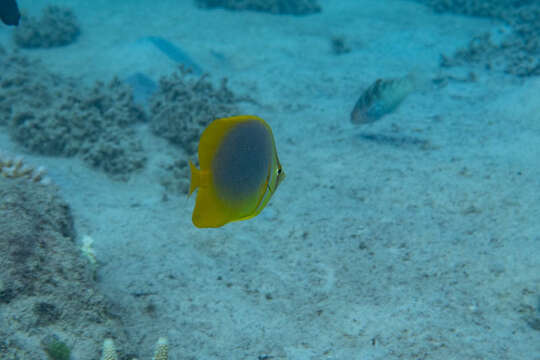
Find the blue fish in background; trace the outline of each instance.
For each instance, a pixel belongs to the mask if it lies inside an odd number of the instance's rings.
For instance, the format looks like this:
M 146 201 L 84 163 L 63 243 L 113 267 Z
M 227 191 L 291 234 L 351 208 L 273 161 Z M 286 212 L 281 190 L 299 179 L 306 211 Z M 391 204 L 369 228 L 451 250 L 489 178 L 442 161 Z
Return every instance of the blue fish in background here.
M 199 75 L 203 72 L 201 67 L 184 51 L 180 48 L 169 41 L 161 37 L 155 36 L 149 36 L 151 37 L 143 38 L 149 41 L 157 48 L 167 56 L 168 58 L 177 63 L 183 65 L 187 68 L 190 68 L 194 74 Z
M 156 92 L 158 88 L 158 84 L 153 80 L 146 75 L 140 72 L 136 72 L 124 80 L 131 87 L 133 91 L 133 96 L 135 103 L 142 105 L 144 107 L 148 107 L 148 102 L 152 95 Z
M 190 68 L 194 75 L 200 75 L 204 72 L 201 67 L 184 51 L 179 47 L 164 38 L 156 36 L 150 36 L 139 39 L 138 41 L 149 42 L 176 64 L 183 65 L 186 69 Z M 125 82 L 131 86 L 135 102 L 147 108 L 149 100 L 154 93 L 158 90 L 158 84 L 151 78 L 142 72 L 136 72 L 125 79 Z

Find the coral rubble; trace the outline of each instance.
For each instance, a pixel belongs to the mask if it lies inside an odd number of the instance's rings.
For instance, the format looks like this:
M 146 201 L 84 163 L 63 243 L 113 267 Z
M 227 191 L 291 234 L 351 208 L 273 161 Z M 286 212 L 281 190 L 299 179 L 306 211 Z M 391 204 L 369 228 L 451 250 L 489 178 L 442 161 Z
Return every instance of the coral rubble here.
M 351 48 L 348 45 L 345 37 L 343 36 L 333 36 L 330 41 L 331 49 L 333 54 L 338 55 L 346 54 L 350 52 L 351 52 Z
M 25 359 L 44 359 L 46 354 L 66 354 L 69 347 L 74 359 L 92 360 L 102 344 L 98 341 L 115 333 L 119 341 L 125 344 L 126 340 L 119 321 L 111 316 L 108 302 L 97 290 L 88 261 L 81 256 L 80 250 L 75 242 L 75 232 L 70 208 L 59 195 L 54 186 L 42 186 L 24 179 L 12 179 L 0 177 L 0 254 L 0 330 L 0 358 L 4 360 Z
M 0 125 L 6 125 L 12 138 L 31 151 L 46 155 L 67 156 L 78 155 L 91 166 L 118 177 L 124 177 L 145 165 L 146 157 L 143 151 L 141 142 L 135 134 L 134 125 L 145 120 L 143 109 L 134 102 L 130 87 L 115 78 L 107 84 L 99 82 L 92 87 L 87 87 L 74 80 L 50 73 L 40 62 L 30 60 L 17 54 L 9 54 L 5 52 L 0 57 L 0 65 L 4 71 L 0 75 Z
M 314 0 L 195 0 L 195 2 L 199 7 L 206 8 L 222 7 L 233 10 L 249 10 L 273 13 L 274 14 L 285 14 L 302 15 L 316 13 L 321 11 L 320 5 Z
M 521 0 L 420 0 L 420 2 L 424 3 L 432 8 L 437 12 L 449 12 L 473 16 L 492 17 L 502 19 L 506 16 L 505 13 L 510 9 L 517 8 L 523 5 L 533 3 L 532 0 L 525 1 Z
M 186 73 L 175 73 L 170 76 L 161 78 L 159 82 L 159 90 L 152 98 L 150 107 L 151 115 L 150 121 L 152 130 L 155 134 L 168 140 L 172 143 L 181 147 L 190 155 L 196 154 L 199 137 L 206 126 L 214 119 L 238 114 L 239 110 L 236 106 L 237 98 L 227 86 L 227 80 L 223 79 L 219 88 L 215 89 L 212 83 L 208 81 L 204 75 L 196 79 L 188 77 Z
M 14 33 L 14 40 L 17 45 L 24 48 L 46 48 L 69 45 L 75 41 L 80 33 L 80 28 L 73 12 L 68 8 L 51 5 L 43 9 L 41 18 L 37 19 L 33 17 L 29 17 L 23 16 L 20 26 L 17 27 Z
M 528 0 L 419 0 L 439 12 L 450 12 L 474 16 L 489 17 L 501 20 L 510 26 L 511 31 L 500 40 L 493 39 L 490 34 L 480 34 L 470 41 L 467 47 L 459 50 L 452 56 L 442 56 L 441 66 L 452 66 L 470 63 L 482 64 L 485 68 L 500 70 L 519 76 L 536 76 L 540 75 L 540 23 L 540 2 Z

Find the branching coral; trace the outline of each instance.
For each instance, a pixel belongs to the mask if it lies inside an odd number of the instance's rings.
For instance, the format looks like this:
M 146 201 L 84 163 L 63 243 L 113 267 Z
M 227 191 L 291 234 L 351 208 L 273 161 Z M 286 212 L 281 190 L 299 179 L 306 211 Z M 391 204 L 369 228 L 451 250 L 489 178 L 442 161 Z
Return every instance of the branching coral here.
M 168 360 L 168 342 L 166 338 L 160 337 L 156 345 L 156 349 L 152 360 Z M 102 355 L 101 360 L 118 360 L 118 357 L 114 343 L 112 339 L 109 338 L 104 341 Z
M 7 178 L 26 178 L 33 182 L 45 184 L 50 184 L 50 179 L 46 175 L 46 170 L 42 166 L 35 168 L 24 163 L 24 159 L 21 157 L 10 157 L 1 152 L 0 153 L 0 174 Z

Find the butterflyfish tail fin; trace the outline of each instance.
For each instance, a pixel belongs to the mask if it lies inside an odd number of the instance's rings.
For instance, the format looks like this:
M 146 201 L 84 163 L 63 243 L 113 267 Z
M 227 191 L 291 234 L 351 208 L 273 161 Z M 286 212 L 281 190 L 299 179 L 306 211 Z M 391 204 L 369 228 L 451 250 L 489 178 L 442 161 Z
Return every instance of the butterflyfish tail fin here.
M 190 170 L 191 176 L 189 194 L 190 195 L 199 187 L 201 182 L 200 171 L 190 160 L 189 163 Z

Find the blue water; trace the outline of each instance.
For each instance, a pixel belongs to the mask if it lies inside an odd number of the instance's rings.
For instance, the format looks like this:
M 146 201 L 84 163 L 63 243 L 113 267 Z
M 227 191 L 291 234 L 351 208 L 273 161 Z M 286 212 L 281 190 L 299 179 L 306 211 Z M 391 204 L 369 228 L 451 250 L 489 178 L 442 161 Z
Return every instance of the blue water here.
M 286 14 L 275 14 L 256 7 L 259 1 L 234 2 L 255 4 L 249 9 L 205 8 L 190 0 L 85 1 L 63 0 L 54 3 L 72 10 L 81 33 L 71 44 L 59 47 L 20 49 L 13 37 L 25 24 L 25 14 L 38 18 L 50 1 L 18 0 L 23 17 L 18 29 L 0 24 L 0 119 L 0 218 L 0 251 L 0 359 L 49 359 L 45 350 L 54 338 L 69 346 L 72 360 L 101 358 L 105 339 L 113 338 L 119 358 L 150 359 L 167 338 L 169 359 L 479 359 L 540 360 L 540 152 L 539 51 L 533 45 L 540 20 L 519 15 L 540 13 L 537 2 L 486 1 L 482 8 L 475 1 L 319 0 L 320 12 L 307 1 L 275 1 Z M 208 153 L 197 148 L 202 131 L 215 118 L 244 114 L 258 115 L 270 125 L 285 178 L 259 216 L 215 229 L 196 229 L 191 218 L 197 194 L 188 197 L 190 160 L 198 165 Z M 400 103 L 369 124 L 351 124 L 353 106 L 378 79 L 403 79 L 414 73 L 426 83 L 412 88 Z M 20 155 L 29 167 L 46 166 L 52 185 L 9 177 L 13 159 Z M 373 94 L 365 98 L 373 106 L 393 93 Z M 39 151 L 60 142 L 65 150 L 53 154 Z M 46 207 L 55 201 L 56 193 L 66 205 Z M 28 181 L 31 186 L 10 186 L 18 180 Z M 236 151 L 258 151 L 254 145 Z

